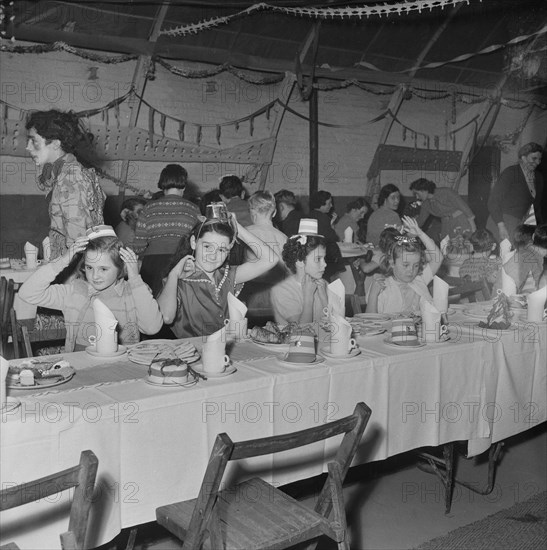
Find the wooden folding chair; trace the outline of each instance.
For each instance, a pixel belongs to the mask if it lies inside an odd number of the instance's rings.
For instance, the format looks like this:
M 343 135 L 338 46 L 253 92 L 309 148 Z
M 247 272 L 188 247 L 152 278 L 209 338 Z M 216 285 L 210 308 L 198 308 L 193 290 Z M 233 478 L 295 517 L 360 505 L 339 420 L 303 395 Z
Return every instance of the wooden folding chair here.
M 3 357 L 7 357 L 7 351 L 8 339 L 12 332 L 12 327 L 10 317 L 10 311 L 12 310 L 15 293 L 14 281 L 11 279 L 7 280 L 3 275 L 0 278 L 0 353 Z
M 466 299 L 470 302 L 483 301 L 490 300 L 491 296 L 491 291 L 488 282 L 484 279 L 476 282 L 472 282 L 464 278 L 444 277 L 444 279 L 451 287 L 449 290 L 449 302 L 456 303 Z
M 358 403 L 352 415 L 317 427 L 283 435 L 234 443 L 225 432 L 217 436 L 197 499 L 162 506 L 156 510 L 157 521 L 184 542 L 183 550 L 206 548 L 232 550 L 284 549 L 325 535 L 338 543 L 338 549 L 349 549 L 342 485 L 371 414 L 369 407 L 363 403 Z M 328 464 L 328 475 L 314 509 L 310 509 L 273 486 L 256 477 L 225 490 L 219 489 L 227 463 L 231 461 L 281 452 L 330 438 L 345 433 L 333 462 Z M 332 511 L 334 519 L 328 520 Z
M 93 494 L 98 464 L 98 459 L 92 451 L 86 450 L 81 453 L 79 464 L 70 468 L 30 482 L 4 489 L 0 493 L 0 511 L 8 510 L 35 501 L 42 499 L 65 490 L 74 488 L 74 493 L 71 505 L 68 531 L 60 535 L 62 550 L 83 550 L 84 546 L 89 514 L 93 500 Z M 0 550 L 13 550 L 18 548 L 14 542 L 0 547 Z

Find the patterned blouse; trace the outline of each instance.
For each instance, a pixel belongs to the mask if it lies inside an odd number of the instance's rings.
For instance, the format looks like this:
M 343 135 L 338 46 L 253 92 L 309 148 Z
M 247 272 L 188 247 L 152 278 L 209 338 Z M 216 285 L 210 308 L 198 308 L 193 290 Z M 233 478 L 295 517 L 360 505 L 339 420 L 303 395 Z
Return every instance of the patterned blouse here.
M 105 195 L 100 186 L 95 172 L 84 168 L 72 154 L 67 154 L 62 158 L 63 162 L 59 174 L 54 182 L 49 195 L 50 238 L 51 250 L 50 259 L 52 260 L 64 254 L 72 243 L 79 237 L 85 235 L 87 229 L 95 225 L 103 224 L 103 210 L 105 199 Z

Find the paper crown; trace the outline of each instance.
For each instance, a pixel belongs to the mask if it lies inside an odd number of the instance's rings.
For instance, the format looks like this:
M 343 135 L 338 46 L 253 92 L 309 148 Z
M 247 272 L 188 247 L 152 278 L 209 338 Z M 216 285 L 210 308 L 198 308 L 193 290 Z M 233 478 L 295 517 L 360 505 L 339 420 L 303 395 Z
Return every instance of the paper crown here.
M 306 218 L 302 218 L 299 223 L 298 235 L 322 236 L 318 234 L 318 221 L 315 219 Z
M 296 341 L 290 343 L 289 351 L 287 355 L 286 360 L 290 362 L 301 363 L 310 363 L 316 360 L 315 345 L 315 336 L 311 334 L 301 334 Z
M 86 234 L 89 240 L 92 240 L 103 237 L 117 237 L 117 236 L 112 226 L 108 225 L 98 225 L 87 229 Z

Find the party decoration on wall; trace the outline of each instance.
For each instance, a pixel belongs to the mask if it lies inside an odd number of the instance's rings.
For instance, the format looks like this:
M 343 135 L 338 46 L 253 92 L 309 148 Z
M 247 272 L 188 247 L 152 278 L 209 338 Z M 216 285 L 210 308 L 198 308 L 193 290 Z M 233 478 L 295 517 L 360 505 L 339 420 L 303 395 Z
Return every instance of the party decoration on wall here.
M 15 18 L 14 11 L 14 1 L 8 1 L 2 0 L 0 3 L 0 50 L 4 50 L 9 41 L 14 43 L 15 39 L 13 35 L 14 23 Z

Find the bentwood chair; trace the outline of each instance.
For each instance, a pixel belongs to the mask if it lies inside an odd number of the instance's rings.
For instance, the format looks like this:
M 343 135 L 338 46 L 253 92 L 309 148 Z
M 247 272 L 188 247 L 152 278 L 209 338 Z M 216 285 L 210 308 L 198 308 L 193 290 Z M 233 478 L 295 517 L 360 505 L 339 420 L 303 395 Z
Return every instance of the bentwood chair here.
M 68 531 L 60 535 L 62 550 L 83 550 L 84 546 L 89 514 L 93 500 L 93 494 L 98 464 L 98 459 L 91 450 L 81 452 L 79 464 L 72 467 L 36 480 L 4 489 L 0 493 L 0 511 L 8 510 L 74 488 L 74 492 L 70 510 L 70 515 Z M 0 547 L 0 550 L 14 550 L 19 548 L 14 542 Z
M 339 549 L 349 550 L 349 545 L 343 496 L 342 485 L 371 414 L 369 407 L 363 403 L 358 403 L 352 415 L 320 426 L 288 434 L 234 443 L 225 432 L 217 436 L 197 498 L 160 507 L 156 511 L 157 522 L 183 541 L 183 550 L 197 550 L 203 548 L 234 550 L 284 549 L 325 535 L 336 542 Z M 280 490 L 258 478 L 254 478 L 227 489 L 220 490 L 223 474 L 229 461 L 276 453 L 300 447 L 336 436 L 345 433 L 334 459 L 328 466 L 328 475 L 322 490 L 313 509 L 305 506 Z
M 489 285 L 485 279 L 479 281 L 473 282 L 464 277 L 463 279 L 450 277 L 444 277 L 444 279 L 451 287 L 449 290 L 449 302 L 456 303 L 466 300 L 469 302 L 483 301 L 490 300 L 491 296 L 491 291 Z

